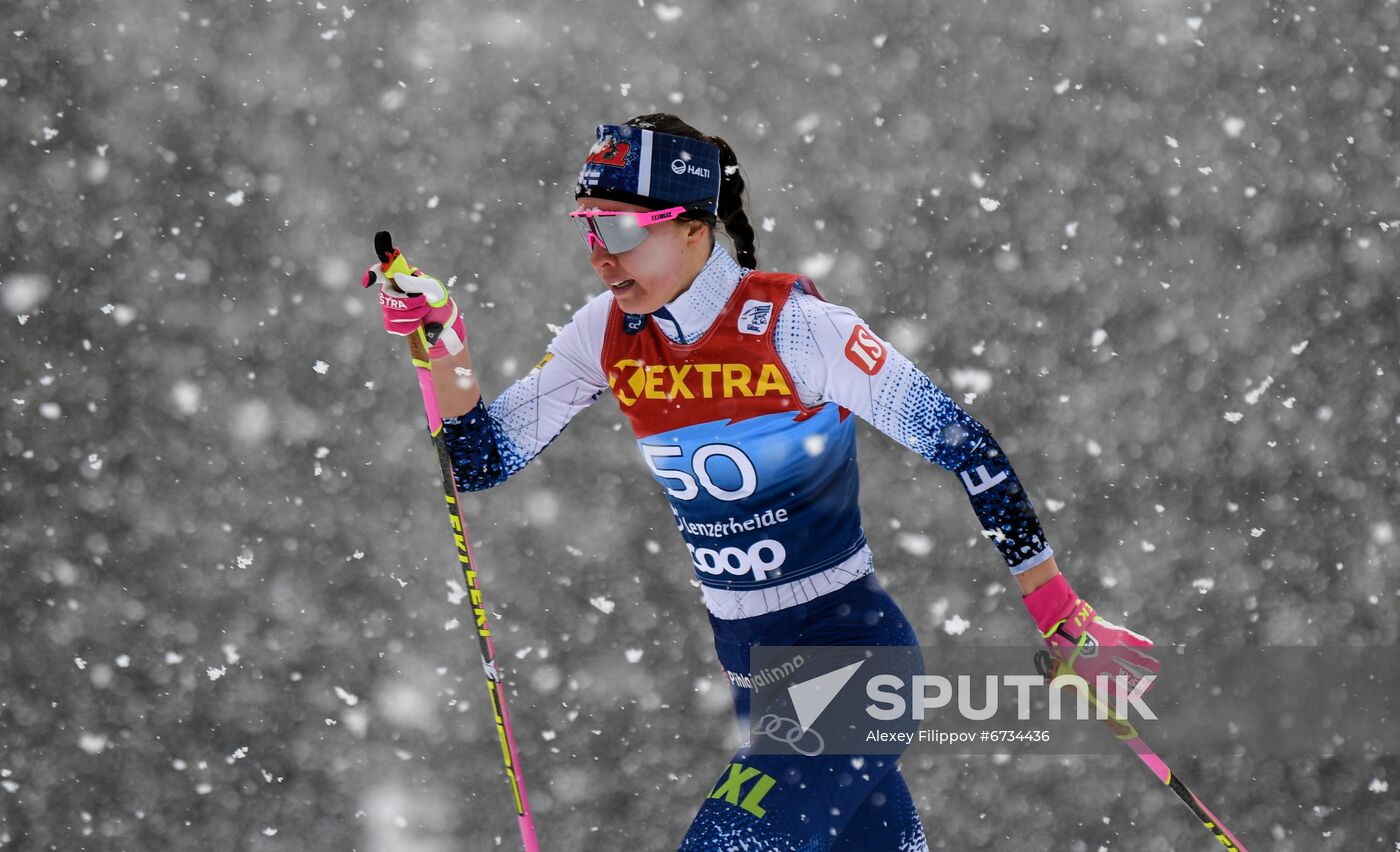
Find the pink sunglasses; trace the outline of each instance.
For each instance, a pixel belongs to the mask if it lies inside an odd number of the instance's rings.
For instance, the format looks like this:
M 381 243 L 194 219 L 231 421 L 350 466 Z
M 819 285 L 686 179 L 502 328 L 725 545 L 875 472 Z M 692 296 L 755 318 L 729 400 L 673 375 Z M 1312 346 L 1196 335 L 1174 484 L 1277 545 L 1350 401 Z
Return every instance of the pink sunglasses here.
M 644 241 L 648 234 L 646 228 L 659 223 L 674 220 L 687 210 L 687 206 L 677 206 L 662 210 L 639 212 L 619 212 L 588 209 L 571 212 L 570 217 L 574 220 L 587 249 L 591 252 L 595 242 L 610 254 L 619 254 L 634 249 Z

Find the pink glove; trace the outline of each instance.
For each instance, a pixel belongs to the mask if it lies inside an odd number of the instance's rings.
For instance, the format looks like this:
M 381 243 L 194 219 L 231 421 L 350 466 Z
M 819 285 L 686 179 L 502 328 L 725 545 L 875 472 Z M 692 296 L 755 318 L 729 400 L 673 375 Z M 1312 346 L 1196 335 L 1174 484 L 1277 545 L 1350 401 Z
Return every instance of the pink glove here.
M 1157 675 L 1161 668 L 1159 660 L 1138 649 L 1153 647 L 1153 643 L 1146 637 L 1107 621 L 1097 615 L 1093 607 L 1075 594 L 1062 574 L 1057 576 L 1022 599 L 1057 662 L 1057 668 L 1068 667 L 1096 688 L 1099 675 L 1108 676 L 1110 695 L 1116 696 L 1125 685 L 1124 694 L 1131 693 L 1145 675 Z M 1117 707 L 1117 700 L 1109 699 L 1110 708 Z M 1148 686 L 1139 692 L 1139 696 L 1151 688 L 1150 680 Z
M 413 334 L 421 327 L 438 326 L 441 332 L 429 350 L 430 358 L 436 359 L 460 352 L 465 347 L 466 335 L 464 323 L 456 305 L 441 282 L 423 274 L 418 268 L 412 268 L 396 250 L 390 263 L 371 265 L 362 278 L 362 287 L 380 285 L 379 297 L 385 330 L 391 334 L 406 336 Z

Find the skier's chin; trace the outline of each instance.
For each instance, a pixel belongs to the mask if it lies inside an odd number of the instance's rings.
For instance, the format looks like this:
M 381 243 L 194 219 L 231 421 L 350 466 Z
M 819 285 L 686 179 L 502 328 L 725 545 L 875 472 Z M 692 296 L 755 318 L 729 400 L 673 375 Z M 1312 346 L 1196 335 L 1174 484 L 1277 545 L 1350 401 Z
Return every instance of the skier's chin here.
M 648 299 L 646 293 L 640 289 L 640 285 L 635 282 L 630 282 L 623 287 L 612 290 L 617 304 L 624 312 L 631 314 L 648 314 L 654 311 L 659 305 L 648 304 L 654 300 Z

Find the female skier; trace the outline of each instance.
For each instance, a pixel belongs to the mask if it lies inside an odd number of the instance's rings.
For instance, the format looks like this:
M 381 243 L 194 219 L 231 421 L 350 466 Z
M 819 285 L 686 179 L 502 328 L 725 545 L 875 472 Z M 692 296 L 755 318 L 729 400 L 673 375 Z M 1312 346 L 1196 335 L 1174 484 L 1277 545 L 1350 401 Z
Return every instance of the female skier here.
M 552 441 L 578 412 L 609 391 L 631 424 L 644 460 L 670 500 L 708 609 L 718 657 L 731 683 L 741 724 L 748 714 L 751 645 L 918 645 L 909 621 L 876 581 L 859 511 L 853 412 L 899 443 L 959 476 L 981 525 L 1011 569 L 1032 619 L 1056 656 L 1088 679 L 1157 670 L 1148 639 L 1099 619 L 1060 574 L 1032 505 L 1008 460 L 988 431 L 849 310 L 824 300 L 810 280 L 790 274 L 759 272 L 754 233 L 742 203 L 744 182 L 731 146 L 666 113 L 599 127 L 574 189 L 579 208 L 571 214 L 606 291 L 580 309 L 554 339 L 541 363 L 487 406 L 471 376 L 464 321 L 442 284 L 425 277 L 421 292 L 404 296 L 373 266 L 363 283 L 379 283 L 386 330 L 406 336 L 425 323 L 444 327 L 431 352 L 433 376 L 459 489 L 473 491 L 495 486 L 520 470 Z M 895 757 L 756 755 L 743 748 L 726 765 L 681 844 L 681 850 L 925 850 L 928 844 Z M 714 239 L 715 225 L 722 224 L 736 247 L 734 257 Z

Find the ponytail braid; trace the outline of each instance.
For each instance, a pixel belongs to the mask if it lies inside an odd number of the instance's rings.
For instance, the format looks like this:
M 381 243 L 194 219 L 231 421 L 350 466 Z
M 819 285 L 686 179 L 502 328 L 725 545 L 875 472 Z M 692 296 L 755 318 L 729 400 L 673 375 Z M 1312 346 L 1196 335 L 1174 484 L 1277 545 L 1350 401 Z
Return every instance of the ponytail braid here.
M 706 135 L 673 114 L 657 113 L 629 118 L 626 125 L 699 140 L 716 146 L 720 150 L 721 180 L 717 219 L 734 243 L 736 259 L 741 266 L 757 270 L 756 247 L 756 236 L 744 207 L 743 196 L 746 186 L 737 157 L 728 143 L 720 137 Z M 709 213 L 683 214 L 682 218 L 703 218 L 709 222 Z
M 741 266 L 752 269 L 757 269 L 756 248 L 756 236 L 743 205 L 745 184 L 736 155 L 726 141 L 716 136 L 708 136 L 707 140 L 718 147 L 721 153 L 720 165 L 723 171 L 718 209 L 718 217 L 734 244 L 736 252 L 736 259 Z

